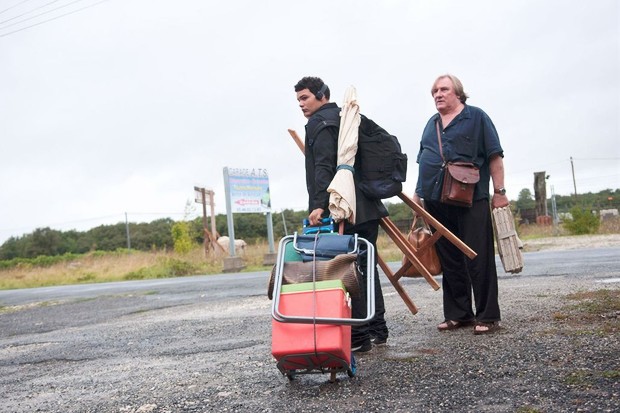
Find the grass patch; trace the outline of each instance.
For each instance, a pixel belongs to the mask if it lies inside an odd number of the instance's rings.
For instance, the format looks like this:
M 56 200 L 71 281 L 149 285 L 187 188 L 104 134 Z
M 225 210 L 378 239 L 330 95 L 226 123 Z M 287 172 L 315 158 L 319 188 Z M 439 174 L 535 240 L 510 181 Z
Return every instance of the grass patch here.
M 561 226 L 554 227 L 553 225 L 545 226 L 541 226 L 534 224 L 522 224 L 518 226 L 517 231 L 521 240 L 524 241 L 543 238 L 547 238 L 557 236 L 568 235 L 568 232 L 564 230 Z
M 82 276 L 78 277 L 77 280 L 80 283 L 85 283 L 94 282 L 96 279 L 97 278 L 95 273 L 89 272 L 87 273 L 86 273 Z
M 577 336 L 584 335 L 593 335 L 606 336 L 620 333 L 620 324 L 619 320 L 620 312 L 620 289 L 598 289 L 600 290 L 580 291 L 567 295 L 566 298 L 569 302 L 559 311 L 553 313 L 551 318 L 566 327 L 563 331 L 564 333 Z
M 609 379 L 620 379 L 620 371 L 618 370 L 608 370 L 610 371 L 605 371 L 601 372 L 601 376 L 604 378 Z
M 543 226 L 535 224 L 521 224 L 516 228 L 520 239 L 523 241 L 562 236 L 571 236 L 570 232 L 566 229 L 565 229 L 563 224 Z M 600 226 L 595 234 L 616 234 L 620 233 L 620 217 L 614 217 L 602 221 Z
M 167 251 L 150 251 L 120 250 L 112 252 L 95 252 L 79 255 L 67 255 L 51 259 L 11 260 L 0 266 L 0 290 L 48 286 L 149 279 L 166 278 L 199 275 L 218 274 L 222 272 L 224 259 L 228 255 L 211 253 L 206 256 L 202 246 L 197 246 L 194 250 L 184 254 Z M 263 265 L 264 256 L 269 249 L 266 243 L 247 246 L 245 252 L 239 254 L 247 265 L 244 271 L 267 271 L 272 267 Z
M 567 299 L 578 302 L 572 307 L 581 313 L 582 317 L 589 318 L 604 317 L 610 313 L 616 313 L 620 312 L 620 289 L 600 289 L 602 290 L 588 291 L 582 291 L 571 294 L 567 296 Z
M 196 246 L 192 251 L 182 254 L 169 251 L 151 251 L 147 252 L 123 249 L 112 252 L 97 251 L 81 255 L 71 254 L 55 257 L 39 257 L 35 259 L 20 259 L 0 261 L 0 290 L 86 283 L 96 283 L 131 280 L 141 280 L 199 275 L 218 274 L 222 272 L 224 259 L 229 255 L 211 253 L 206 256 L 202 246 Z M 244 272 L 255 271 L 270 271 L 272 266 L 263 265 L 264 257 L 269 251 L 269 245 L 265 242 L 248 245 L 243 252 L 236 251 L 245 263 Z M 382 257 L 387 261 L 399 261 L 402 257 L 402 253 L 386 235 L 382 233 L 378 240 L 378 247 Z
M 561 312 L 555 312 L 552 314 L 552 318 L 557 321 L 562 321 L 566 320 L 571 316 L 567 313 Z
M 541 413 L 542 411 L 533 407 L 528 406 L 524 406 L 519 408 L 516 410 L 516 413 Z
M 572 372 L 564 378 L 564 382 L 568 385 L 586 388 L 591 387 L 595 385 L 602 380 L 605 381 L 610 381 L 610 385 L 620 377 L 620 371 L 614 370 L 608 371 L 582 370 L 578 370 Z
M 569 374 L 564 380 L 565 383 L 572 386 L 585 386 L 591 381 L 593 376 L 591 371 L 579 370 L 580 371 L 575 371 Z
M 126 274 L 123 278 L 126 280 L 135 280 L 161 278 L 168 278 L 200 274 L 202 266 L 176 258 L 167 257 L 159 260 L 157 264 L 153 266 L 141 268 L 135 271 L 132 271 Z
M 130 280 L 137 280 L 199 275 L 218 274 L 222 272 L 224 259 L 229 255 L 211 253 L 205 257 L 203 246 L 197 246 L 192 250 L 184 254 L 167 251 L 151 251 L 147 252 L 123 249 L 111 252 L 95 251 L 85 254 L 67 254 L 55 257 L 39 257 L 32 259 L 17 259 L 0 261 L 0 290 L 86 283 L 95 283 Z M 255 271 L 270 271 L 272 267 L 263 265 L 264 257 L 270 250 L 266 241 L 247 245 L 244 252 L 236 251 L 243 260 L 245 265 L 244 272 Z M 377 245 L 381 257 L 387 262 L 402 261 L 403 253 L 385 233 L 380 230 Z M 520 225 L 519 232 L 522 239 L 554 236 L 553 227 L 540 227 L 532 225 L 525 227 Z M 610 230 L 609 226 L 602 225 L 603 230 Z M 558 314 L 558 321 L 563 317 Z

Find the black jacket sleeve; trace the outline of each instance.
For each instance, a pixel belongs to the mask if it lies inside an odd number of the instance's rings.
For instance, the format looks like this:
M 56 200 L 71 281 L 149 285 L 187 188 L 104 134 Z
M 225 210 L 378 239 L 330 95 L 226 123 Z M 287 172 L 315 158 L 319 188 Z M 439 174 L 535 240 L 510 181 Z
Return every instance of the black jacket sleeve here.
M 312 167 L 314 172 L 309 178 L 314 181 L 311 183 L 312 193 L 309 194 L 310 200 L 309 206 L 311 211 L 317 208 L 323 208 L 327 212 L 329 201 L 329 195 L 327 189 L 336 173 L 338 131 L 336 127 L 332 126 L 327 126 L 319 130 L 309 148 L 312 153 L 310 158 L 314 161 Z

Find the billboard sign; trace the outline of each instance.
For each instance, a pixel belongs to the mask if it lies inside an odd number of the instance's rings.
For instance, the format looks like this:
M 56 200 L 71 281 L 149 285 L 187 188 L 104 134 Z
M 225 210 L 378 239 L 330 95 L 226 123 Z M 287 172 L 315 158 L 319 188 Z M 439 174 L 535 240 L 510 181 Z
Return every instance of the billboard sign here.
M 229 168 L 224 168 L 228 175 L 228 188 L 230 196 L 231 213 L 266 213 L 271 211 L 271 205 L 268 175 L 267 170 L 259 168 L 255 169 Z

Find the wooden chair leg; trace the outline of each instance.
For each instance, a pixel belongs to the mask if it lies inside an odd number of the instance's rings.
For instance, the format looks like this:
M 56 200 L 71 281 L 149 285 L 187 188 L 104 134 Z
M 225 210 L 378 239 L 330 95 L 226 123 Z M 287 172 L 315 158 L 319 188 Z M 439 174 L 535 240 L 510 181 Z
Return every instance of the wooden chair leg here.
M 377 261 L 379 265 L 396 290 L 413 315 L 417 314 L 418 309 L 400 283 L 398 279 L 395 278 L 393 273 L 385 261 L 377 254 Z
M 446 228 L 429 213 L 402 192 L 397 196 L 415 212 L 423 217 L 427 223 L 443 236 L 445 237 L 455 246 L 471 259 L 475 258 L 478 254 L 474 251 L 462 241 Z
M 380 224 L 386 233 L 390 237 L 409 260 L 418 270 L 434 290 L 438 290 L 440 286 L 433 277 L 419 260 L 416 255 L 416 251 L 406 238 L 389 218 L 386 217 L 381 219 Z

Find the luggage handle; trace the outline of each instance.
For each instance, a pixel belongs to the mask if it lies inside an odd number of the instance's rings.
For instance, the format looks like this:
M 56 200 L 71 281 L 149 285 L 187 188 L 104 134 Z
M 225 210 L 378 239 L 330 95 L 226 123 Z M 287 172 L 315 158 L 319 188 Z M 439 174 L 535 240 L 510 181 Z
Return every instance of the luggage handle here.
M 327 258 L 331 258 L 341 254 L 354 254 L 358 252 L 358 234 L 349 235 L 329 236 L 331 235 L 318 236 L 318 234 L 308 235 L 299 235 L 296 231 L 293 237 L 293 248 L 299 253 L 311 256 Z M 304 241 L 313 246 L 313 248 L 309 248 L 300 244 Z

